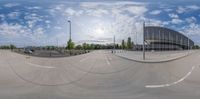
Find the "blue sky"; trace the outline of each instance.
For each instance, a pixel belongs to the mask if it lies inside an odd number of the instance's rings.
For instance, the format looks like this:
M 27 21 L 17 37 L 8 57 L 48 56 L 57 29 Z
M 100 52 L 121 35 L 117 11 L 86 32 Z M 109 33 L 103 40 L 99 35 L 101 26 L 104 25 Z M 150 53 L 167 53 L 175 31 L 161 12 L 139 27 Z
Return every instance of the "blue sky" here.
M 46 44 L 65 46 L 66 43 L 69 37 L 69 25 L 66 21 L 70 19 L 72 22 L 72 39 L 76 44 L 80 44 L 84 42 L 93 43 L 112 43 L 114 34 L 116 36 L 117 42 L 121 43 L 121 40 L 131 36 L 135 43 L 141 43 L 142 39 L 142 22 L 146 21 L 147 25 L 161 26 L 173 29 L 182 33 L 194 40 L 196 44 L 200 44 L 200 1 L 196 0 L 178 0 L 174 1 L 166 0 L 56 0 L 52 1 L 46 0 L 40 0 L 40 2 L 37 0 L 0 0 L 0 44 L 4 44 L 13 43 L 20 46 L 27 45 L 48 45 Z

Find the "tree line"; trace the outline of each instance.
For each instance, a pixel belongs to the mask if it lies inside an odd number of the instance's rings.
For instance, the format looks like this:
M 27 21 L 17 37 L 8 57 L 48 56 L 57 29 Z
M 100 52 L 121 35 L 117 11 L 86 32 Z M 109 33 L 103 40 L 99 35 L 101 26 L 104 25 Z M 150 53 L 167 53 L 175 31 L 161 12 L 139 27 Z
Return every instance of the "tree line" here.
M 15 49 L 16 47 L 16 46 L 11 44 L 9 45 L 2 45 L 1 44 L 0 49 Z
M 122 44 L 114 44 L 116 45 L 112 44 L 92 44 L 84 43 L 81 45 L 75 45 L 74 41 L 73 43 L 71 39 L 67 42 L 67 46 L 66 49 L 71 50 L 71 49 L 84 50 L 89 50 L 104 49 L 113 49 L 115 45 L 115 49 L 133 49 L 134 47 L 134 43 L 131 39 L 131 37 L 128 37 L 126 42 L 124 39 L 123 39 L 121 43 Z

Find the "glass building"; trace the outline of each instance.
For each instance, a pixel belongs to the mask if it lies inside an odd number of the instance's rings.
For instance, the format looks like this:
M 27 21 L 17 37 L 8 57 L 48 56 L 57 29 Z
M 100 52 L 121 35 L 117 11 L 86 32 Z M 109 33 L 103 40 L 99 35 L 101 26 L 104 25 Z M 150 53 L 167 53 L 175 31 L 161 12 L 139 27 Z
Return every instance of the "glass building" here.
M 191 48 L 194 46 L 194 42 L 190 39 L 184 35 L 178 32 L 167 28 L 155 26 L 146 26 L 144 32 L 144 39 L 147 45 L 146 44 L 146 49 L 149 50 L 182 50 L 186 49 Z

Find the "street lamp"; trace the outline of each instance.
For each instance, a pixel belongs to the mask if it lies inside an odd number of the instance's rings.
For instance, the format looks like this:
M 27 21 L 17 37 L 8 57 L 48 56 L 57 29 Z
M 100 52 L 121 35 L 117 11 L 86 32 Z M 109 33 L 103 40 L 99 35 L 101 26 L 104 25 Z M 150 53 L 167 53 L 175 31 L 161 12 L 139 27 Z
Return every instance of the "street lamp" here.
M 190 49 L 190 43 L 189 40 L 190 42 L 189 38 L 189 34 L 187 32 L 188 44 L 188 52 Z
M 113 53 L 115 53 L 115 34 L 114 36 L 114 40 L 113 38 L 114 45 L 113 49 L 114 47 Z
M 143 60 L 145 60 L 145 22 L 143 22 Z
M 68 20 L 69 26 L 69 40 L 71 40 L 71 22 L 72 21 Z
M 68 42 L 71 42 L 71 22 L 72 21 L 68 20 L 69 26 L 69 41 Z M 71 56 L 71 50 L 70 45 L 68 45 L 69 47 L 69 52 Z M 67 43 L 69 44 L 71 43 Z

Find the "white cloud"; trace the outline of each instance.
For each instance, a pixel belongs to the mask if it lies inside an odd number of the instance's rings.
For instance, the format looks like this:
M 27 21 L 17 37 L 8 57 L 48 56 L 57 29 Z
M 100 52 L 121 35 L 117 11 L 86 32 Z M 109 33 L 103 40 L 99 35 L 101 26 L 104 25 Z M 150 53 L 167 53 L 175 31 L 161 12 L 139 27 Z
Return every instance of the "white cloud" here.
M 43 16 L 41 16 L 35 13 L 30 13 L 29 15 L 29 13 L 23 18 L 26 20 L 26 24 L 27 23 L 29 28 L 33 28 L 36 24 L 38 22 L 43 21 Z
M 104 6 L 108 7 L 113 6 L 119 6 L 130 5 L 135 6 L 142 5 L 146 5 L 147 3 L 140 2 L 126 1 L 118 1 L 114 2 L 84 2 L 80 3 L 80 6 L 86 8 L 96 8 L 100 6 Z
M 18 12 L 12 12 L 7 15 L 10 19 L 17 19 L 20 15 L 22 13 Z
M 3 20 L 5 19 L 5 15 L 4 14 L 0 14 L 0 20 L 4 21 Z
M 41 27 L 37 27 L 39 28 L 34 29 L 32 35 L 33 36 L 32 39 L 35 40 L 43 39 L 45 36 L 44 32 L 45 34 L 45 30 Z
M 151 19 L 146 19 L 149 21 L 146 21 L 146 25 L 155 26 L 163 26 L 163 22 L 161 20 Z
M 134 15 L 138 15 L 138 16 L 142 15 L 149 10 L 145 7 L 146 3 L 133 2 L 125 1 L 118 1 L 116 2 L 84 2 L 80 3 L 80 5 L 88 15 L 90 15 L 94 16 L 99 17 L 106 14 L 116 15 L 122 12 L 126 11 Z
M 200 8 L 199 6 L 195 5 L 190 5 L 185 8 L 187 8 L 193 10 L 199 10 Z
M 187 9 L 181 6 L 179 6 L 176 11 L 179 13 L 183 13 L 187 11 Z
M 32 7 L 26 7 L 27 9 L 32 10 L 39 10 L 43 8 L 38 6 L 34 6 Z
M 66 13 L 72 16 L 73 15 L 77 12 L 71 8 L 67 8 L 65 11 L 65 13 Z
M 177 14 L 171 13 L 169 14 L 168 14 L 171 19 L 172 17 L 172 19 L 169 23 L 175 24 L 180 24 L 184 22 L 183 20 L 179 19 L 179 16 Z M 167 24 L 168 24 L 168 23 L 167 23 Z
M 190 5 L 183 7 L 184 6 L 179 6 L 176 11 L 178 12 L 176 13 L 181 13 L 179 14 L 192 11 L 199 10 L 200 8 L 199 6 L 195 5 Z
M 45 20 L 45 24 L 46 23 L 48 24 L 52 22 L 49 20 Z
M 63 28 L 58 26 L 57 26 L 53 27 L 58 30 L 61 30 Z
M 173 11 L 173 9 L 167 8 L 168 9 L 164 9 L 164 11 L 169 12 Z
M 198 24 L 193 23 L 189 24 L 189 26 L 184 27 L 183 31 L 184 33 L 189 35 L 192 36 L 200 36 L 200 32 L 199 34 L 200 29 L 200 25 Z
M 177 14 L 171 13 L 169 14 L 168 14 L 170 18 L 179 18 L 179 16 Z
M 90 16 L 101 17 L 104 15 L 106 15 L 110 13 L 106 10 L 102 9 L 88 9 L 84 11 L 86 12 L 85 13 Z
M 171 23 L 174 24 L 178 24 L 183 23 L 183 20 L 179 19 L 172 19 Z
M 130 6 L 128 7 L 124 7 L 124 10 L 126 10 L 131 13 L 135 15 L 142 15 L 149 10 L 144 6 Z
M 64 14 L 61 14 L 68 17 L 71 16 L 79 16 L 83 14 L 83 10 L 76 10 L 70 7 L 66 8 L 63 8 L 66 10 L 62 11 L 64 10 L 58 10 L 62 13 Z
M 194 23 L 198 20 L 194 17 L 188 17 L 190 18 L 186 18 L 186 22 L 190 23 Z
M 20 5 L 17 3 L 8 3 L 3 6 L 5 7 L 9 7 L 7 8 L 18 6 Z
M 168 21 L 163 21 L 162 23 L 165 27 L 165 25 L 169 25 L 171 23 Z
M 29 34 L 27 33 L 30 33 L 30 30 L 27 28 L 21 25 L 17 24 L 13 24 L 3 23 L 4 24 L 0 24 L 0 34 L 7 37 L 17 37 L 24 36 L 22 37 L 26 36 L 25 37 Z
M 159 14 L 163 11 L 159 10 L 155 10 L 153 11 L 152 11 L 148 14 L 157 15 Z
M 45 31 L 42 27 L 34 28 L 33 31 L 26 26 L 25 26 L 18 24 L 13 24 L 4 23 L 0 24 L 0 35 L 3 37 L 10 38 L 14 41 L 19 39 L 22 40 L 30 40 L 22 43 L 26 43 L 30 41 L 39 42 L 43 39 L 46 39 Z

